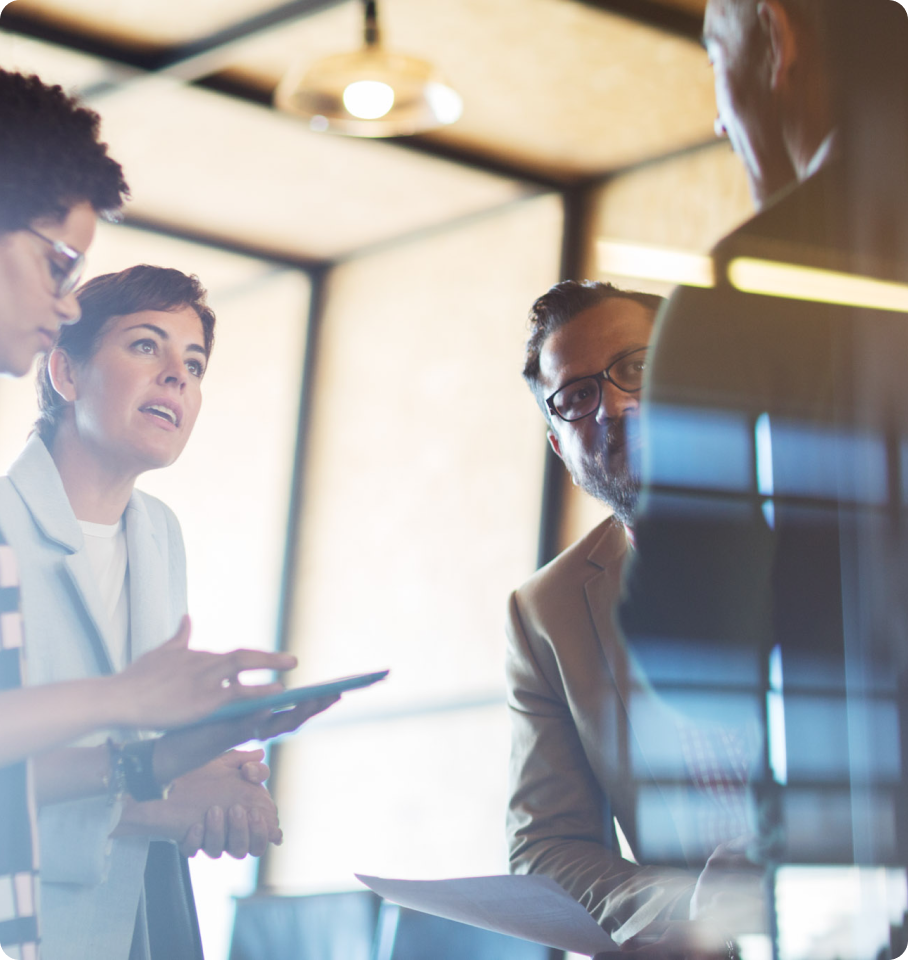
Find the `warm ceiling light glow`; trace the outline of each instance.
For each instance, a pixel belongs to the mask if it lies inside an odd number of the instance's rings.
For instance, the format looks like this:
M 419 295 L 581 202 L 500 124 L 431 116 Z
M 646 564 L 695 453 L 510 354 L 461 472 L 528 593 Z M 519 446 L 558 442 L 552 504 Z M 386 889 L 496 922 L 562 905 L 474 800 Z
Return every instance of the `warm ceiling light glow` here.
M 395 96 L 393 88 L 384 82 L 363 80 L 351 83 L 345 89 L 343 95 L 343 102 L 348 112 L 359 119 L 368 120 L 374 120 L 385 116 L 391 109 L 394 103 Z
M 728 277 L 731 284 L 743 292 L 861 308 L 902 312 L 908 312 L 908 285 L 874 279 L 869 277 L 801 266 L 795 264 L 748 258 L 737 258 L 728 265 Z
M 459 120 L 463 109 L 463 101 L 459 94 L 452 88 L 441 82 L 436 81 L 425 84 L 425 96 L 440 124 L 445 125 L 451 124 Z
M 610 240 L 598 240 L 597 245 L 597 263 L 601 273 L 711 289 L 715 284 L 714 268 L 710 257 L 679 250 Z
M 362 48 L 356 52 L 331 55 L 311 64 L 297 64 L 286 75 L 275 92 L 275 103 L 279 108 L 308 120 L 311 130 L 367 137 L 387 137 L 411 135 L 453 123 L 461 117 L 462 100 L 431 63 L 418 58 L 385 50 L 381 43 L 376 0 L 364 0 L 364 28 Z

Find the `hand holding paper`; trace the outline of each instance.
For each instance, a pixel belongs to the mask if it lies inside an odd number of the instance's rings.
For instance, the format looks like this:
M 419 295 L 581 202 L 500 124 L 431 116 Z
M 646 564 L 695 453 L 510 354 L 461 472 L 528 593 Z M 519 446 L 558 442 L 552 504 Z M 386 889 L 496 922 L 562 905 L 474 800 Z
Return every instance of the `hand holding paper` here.
M 590 956 L 618 951 L 618 947 L 579 903 L 572 898 L 551 878 L 538 875 L 481 877 L 426 881 L 386 879 L 356 874 L 359 880 L 386 899 L 406 907 L 507 935 L 540 943 L 559 949 Z

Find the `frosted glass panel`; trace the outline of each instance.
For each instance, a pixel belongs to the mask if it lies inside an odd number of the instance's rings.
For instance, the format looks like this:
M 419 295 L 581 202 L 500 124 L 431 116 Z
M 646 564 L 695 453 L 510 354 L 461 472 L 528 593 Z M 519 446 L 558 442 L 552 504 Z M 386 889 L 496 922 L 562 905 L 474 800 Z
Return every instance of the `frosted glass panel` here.
M 556 279 L 560 207 L 556 199 L 545 197 L 473 226 L 339 267 L 330 280 L 321 334 L 301 533 L 300 566 L 292 618 L 295 649 L 303 659 L 301 677 L 310 679 L 375 667 L 392 666 L 393 678 L 374 693 L 387 707 L 463 690 L 502 689 L 503 621 L 506 594 L 533 571 L 544 451 L 538 408 L 520 376 L 527 308 Z
M 520 377 L 528 306 L 557 279 L 561 213 L 557 198 L 542 198 L 436 237 L 348 263 L 331 275 L 321 329 L 300 534 L 300 559 L 291 619 L 293 646 L 303 662 L 295 682 L 388 666 L 392 676 L 374 689 L 349 694 L 325 718 L 277 753 L 277 790 L 286 842 L 269 858 L 267 882 L 281 889 L 321 889 L 354 886 L 353 869 L 424 876 L 499 871 L 505 868 L 503 824 L 507 773 L 507 719 L 504 704 L 504 618 L 506 598 L 534 569 L 545 447 L 539 408 Z
M 496 706 L 349 725 L 316 721 L 283 747 L 278 782 L 284 842 L 269 858 L 268 883 L 283 892 L 309 892 L 358 888 L 354 873 L 421 878 L 507 873 L 507 852 L 503 826 L 507 797 L 509 722 L 504 702 Z

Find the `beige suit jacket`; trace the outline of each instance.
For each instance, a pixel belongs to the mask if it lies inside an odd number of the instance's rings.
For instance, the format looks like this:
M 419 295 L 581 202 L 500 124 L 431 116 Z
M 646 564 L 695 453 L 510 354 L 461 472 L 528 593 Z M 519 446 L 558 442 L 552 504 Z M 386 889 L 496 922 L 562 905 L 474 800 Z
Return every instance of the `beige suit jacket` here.
M 509 808 L 507 822 L 511 872 L 548 874 L 586 907 L 618 943 L 636 934 L 652 922 L 687 918 L 696 874 L 670 868 L 639 866 L 620 857 L 613 824 L 616 820 L 634 848 L 640 786 L 647 788 L 628 719 L 630 677 L 626 656 L 613 624 L 613 609 L 620 587 L 620 570 L 627 548 L 625 527 L 611 517 L 541 570 L 511 595 L 509 604 L 507 669 L 512 735 Z M 661 803 L 658 785 L 648 784 L 649 808 Z M 665 823 L 672 818 L 665 808 Z

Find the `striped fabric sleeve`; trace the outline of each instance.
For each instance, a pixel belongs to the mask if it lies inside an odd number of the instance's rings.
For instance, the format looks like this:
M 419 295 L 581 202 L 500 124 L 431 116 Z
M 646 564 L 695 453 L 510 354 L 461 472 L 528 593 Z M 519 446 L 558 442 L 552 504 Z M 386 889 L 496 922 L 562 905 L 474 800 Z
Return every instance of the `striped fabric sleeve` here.
M 39 960 L 38 898 L 39 894 L 36 813 L 31 769 L 27 761 L 0 768 L 0 945 L 5 953 L 14 960 Z M 18 575 L 14 552 L 0 537 L 0 692 L 15 689 L 23 685 L 25 678 L 23 650 L 24 638 L 20 611 Z

